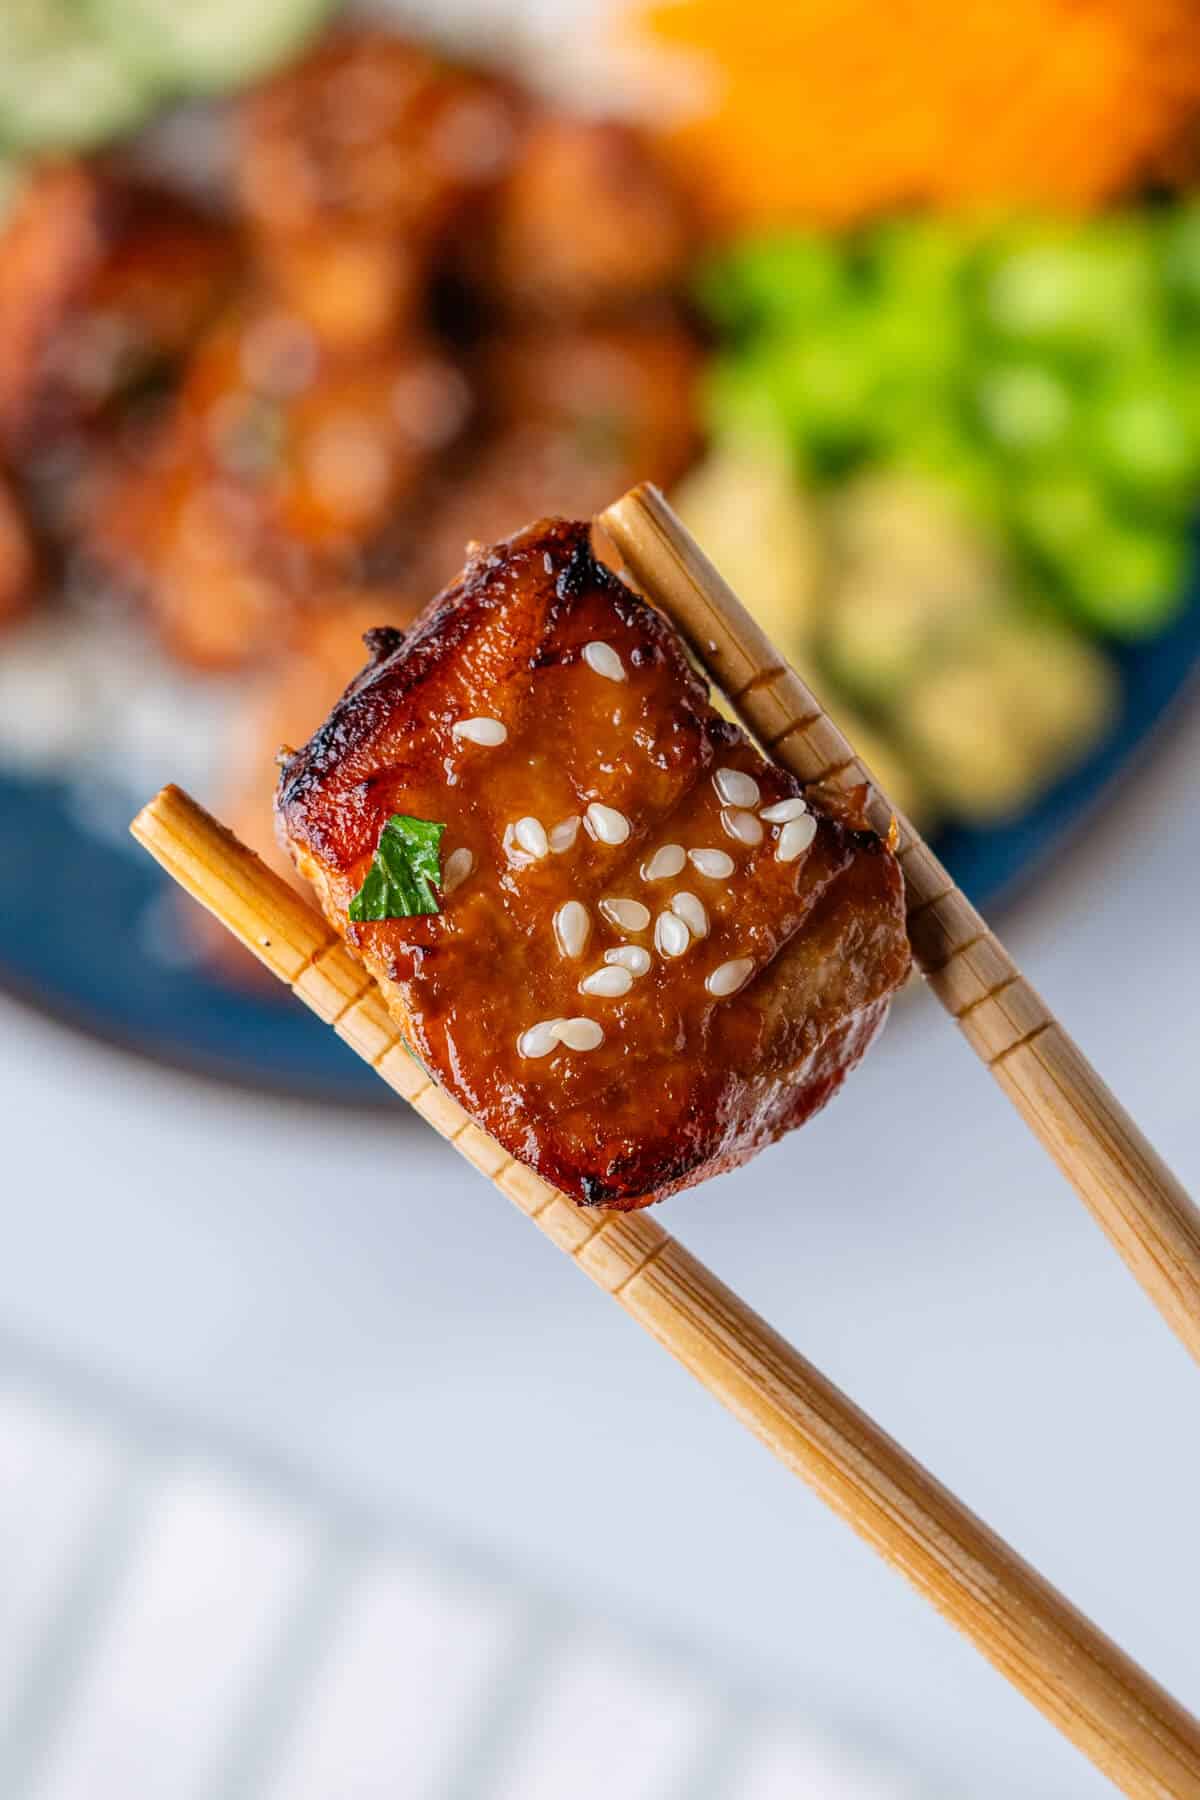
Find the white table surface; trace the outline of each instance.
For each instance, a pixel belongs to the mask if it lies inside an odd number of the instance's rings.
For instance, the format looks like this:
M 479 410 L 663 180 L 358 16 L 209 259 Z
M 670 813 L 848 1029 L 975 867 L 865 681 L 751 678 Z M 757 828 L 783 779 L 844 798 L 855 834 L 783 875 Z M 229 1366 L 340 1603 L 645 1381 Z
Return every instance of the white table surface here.
M 810 1704 L 866 1721 L 969 1796 L 1089 1796 L 1109 1791 L 1096 1774 L 937 1617 L 449 1150 L 407 1120 L 304 1111 L 158 1072 L 4 1004 L 0 1009 L 7 1180 L 0 1330 L 84 1365 L 173 1411 L 280 1451 L 362 1501 L 438 1517 L 582 1602 L 634 1616 L 720 1655 Z M 670 1227 L 1185 1701 L 1200 1707 L 1200 1378 L 1057 1174 L 925 994 L 918 994 L 847 1091 L 822 1118 L 739 1173 L 667 1205 Z M 1194 712 L 1069 859 L 1004 925 L 1014 951 L 1184 1179 L 1200 1189 L 1200 796 L 1200 713 Z

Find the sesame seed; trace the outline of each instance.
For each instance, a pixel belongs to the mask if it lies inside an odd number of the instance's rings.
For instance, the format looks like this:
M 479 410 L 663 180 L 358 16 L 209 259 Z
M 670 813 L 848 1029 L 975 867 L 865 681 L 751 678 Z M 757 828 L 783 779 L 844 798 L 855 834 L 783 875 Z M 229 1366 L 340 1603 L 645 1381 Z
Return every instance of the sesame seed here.
M 460 847 L 449 855 L 444 866 L 442 877 L 442 892 L 444 897 L 450 895 L 474 871 L 476 860 L 474 854 L 469 848 Z
M 722 803 L 727 806 L 751 808 L 758 804 L 760 797 L 759 785 L 753 777 L 743 771 L 730 767 L 721 767 L 714 773 L 713 784 Z
M 816 835 L 817 827 L 816 821 L 810 813 L 783 824 L 776 848 L 776 859 L 782 862 L 790 862 L 800 856 L 812 843 Z
M 679 957 L 687 951 L 691 942 L 691 934 L 688 927 L 683 920 L 671 912 L 663 912 L 658 917 L 655 927 L 655 945 L 661 954 L 668 957 Z
M 623 930 L 635 932 L 643 931 L 649 926 L 651 917 L 649 908 L 639 901 L 626 898 L 607 898 L 600 902 L 599 909 L 603 917 L 611 924 Z
M 684 922 L 693 937 L 700 938 L 707 934 L 709 927 L 708 916 L 702 903 L 696 895 L 684 889 L 674 895 L 670 903 L 671 911 Z
M 753 846 L 759 843 L 763 836 L 763 827 L 755 815 L 750 812 L 727 807 L 720 814 L 722 827 L 730 837 L 748 846 Z
M 738 991 L 748 980 L 754 969 L 754 962 L 748 958 L 737 958 L 725 962 L 712 971 L 707 978 L 705 985 L 708 991 L 716 998 L 727 997 Z
M 626 672 L 620 656 L 612 646 L 602 641 L 594 641 L 587 644 L 583 652 L 583 659 L 594 672 L 614 682 L 622 682 L 626 680 Z
M 507 738 L 507 727 L 499 720 L 488 717 L 475 717 L 455 722 L 452 728 L 452 735 L 485 747 L 496 747 L 503 744 Z
M 702 848 L 689 851 L 689 860 L 700 875 L 710 879 L 727 879 L 733 872 L 735 866 L 733 860 L 725 851 L 714 848 Z
M 654 882 L 671 878 L 679 874 L 685 866 L 686 855 L 682 846 L 676 843 L 669 843 L 658 848 L 642 867 L 641 873 L 644 880 Z
M 551 852 L 556 855 L 562 854 L 572 848 L 576 840 L 581 821 L 577 814 L 563 820 L 551 828 L 548 834 L 548 841 Z
M 615 846 L 624 843 L 629 837 L 631 830 L 630 821 L 617 809 L 593 801 L 587 808 L 584 817 L 587 828 L 592 836 L 606 845 Z
M 539 1022 L 522 1033 L 517 1040 L 517 1050 L 522 1057 L 533 1059 L 545 1057 L 552 1051 L 559 1040 L 560 1025 L 564 1022 L 557 1020 Z
M 583 954 L 590 934 L 591 920 L 587 908 L 577 900 L 573 899 L 564 903 L 554 915 L 554 930 L 561 954 L 570 958 L 576 958 Z
M 591 973 L 579 983 L 579 992 L 601 997 L 621 997 L 630 991 L 634 979 L 630 970 L 620 965 L 608 965 Z
M 549 846 L 546 831 L 538 818 L 527 816 L 518 820 L 513 829 L 514 839 L 519 848 L 532 858 L 541 860 L 549 853 Z
M 571 1050 L 585 1052 L 599 1047 L 604 1041 L 604 1030 L 596 1021 L 583 1017 L 576 1017 L 566 1020 L 557 1022 L 557 1032 L 559 1041 Z
M 622 945 L 607 949 L 604 954 L 605 964 L 617 965 L 626 969 L 635 977 L 640 977 L 648 973 L 652 965 L 652 959 L 649 952 L 640 945 Z
M 785 798 L 761 810 L 760 817 L 763 821 L 773 824 L 785 824 L 799 818 L 807 813 L 807 805 L 802 796 Z

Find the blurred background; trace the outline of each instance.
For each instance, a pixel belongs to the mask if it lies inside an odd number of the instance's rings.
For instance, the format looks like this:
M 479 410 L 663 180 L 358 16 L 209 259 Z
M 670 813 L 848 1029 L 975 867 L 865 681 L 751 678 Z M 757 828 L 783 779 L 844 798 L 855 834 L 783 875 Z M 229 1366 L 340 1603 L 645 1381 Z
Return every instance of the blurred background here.
M 791 0 L 791 4 L 483 0 L 342 11 L 321 0 L 0 0 L 0 1087 L 10 1148 L 0 1280 L 0 1791 L 7 1797 L 469 1800 L 848 1800 L 889 1795 L 1089 1796 L 1100 1779 L 619 1316 L 577 1282 L 331 1037 L 167 888 L 126 836 L 130 814 L 166 779 L 189 785 L 278 867 L 270 807 L 276 748 L 304 741 L 361 663 L 365 628 L 405 624 L 483 541 L 550 511 L 590 515 L 637 479 L 655 480 L 1012 946 L 1184 1179 L 1197 1186 L 1200 581 L 1200 32 L 1193 0 Z M 910 994 L 848 1100 L 745 1170 L 671 1204 L 670 1226 L 1184 1699 L 1200 1703 L 1199 1572 L 1191 1543 L 1200 1454 L 1185 1358 L 922 994 Z

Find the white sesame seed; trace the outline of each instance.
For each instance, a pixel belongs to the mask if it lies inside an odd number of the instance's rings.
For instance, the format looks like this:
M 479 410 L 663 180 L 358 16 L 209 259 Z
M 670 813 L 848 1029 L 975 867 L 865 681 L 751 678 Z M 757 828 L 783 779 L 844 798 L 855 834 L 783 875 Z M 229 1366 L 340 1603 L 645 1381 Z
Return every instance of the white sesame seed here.
M 623 682 L 626 678 L 625 668 L 620 656 L 612 646 L 602 641 L 592 641 L 587 644 L 583 652 L 583 659 L 594 672 L 614 682 Z
M 517 821 L 513 829 L 515 842 L 527 855 L 536 860 L 544 858 L 549 853 L 549 845 L 545 829 L 537 817 L 525 816 Z
M 643 931 L 649 926 L 651 917 L 650 910 L 640 901 L 624 898 L 607 898 L 600 902 L 599 909 L 603 917 L 611 924 L 623 930 L 635 932 Z
M 763 836 L 763 826 L 753 813 L 726 807 L 720 814 L 722 827 L 730 837 L 748 846 L 753 846 L 759 843 Z
M 503 744 L 507 738 L 507 727 L 499 720 L 488 717 L 475 717 L 455 722 L 452 728 L 452 735 L 485 747 L 496 747 Z
M 618 810 L 597 802 L 588 804 L 584 817 L 587 828 L 592 836 L 604 844 L 612 846 L 620 845 L 628 839 L 631 829 L 629 820 Z
M 469 848 L 460 847 L 449 855 L 444 866 L 442 876 L 442 892 L 444 897 L 452 893 L 474 871 L 476 860 L 474 854 Z
M 670 912 L 663 912 L 658 917 L 655 927 L 655 945 L 661 954 L 668 957 L 679 957 L 687 951 L 691 942 L 691 933 L 682 919 Z
M 790 862 L 800 856 L 813 842 L 817 829 L 816 821 L 810 813 L 786 823 L 782 828 L 776 848 L 776 859 L 782 862 Z
M 735 865 L 732 858 L 723 850 L 712 848 L 702 848 L 689 851 L 689 860 L 700 875 L 710 879 L 726 879 L 733 873 Z
M 799 818 L 808 812 L 807 805 L 803 797 L 788 797 L 762 809 L 759 816 L 763 821 L 773 824 L 785 824 Z
M 671 878 L 679 874 L 685 866 L 686 855 L 682 846 L 676 843 L 670 843 L 659 847 L 643 865 L 641 870 L 642 878 L 648 882 L 654 882 Z
M 730 767 L 721 767 L 714 773 L 713 784 L 722 803 L 727 806 L 752 808 L 758 804 L 760 797 L 759 785 L 753 777 L 743 771 Z
M 591 920 L 587 908 L 577 900 L 573 899 L 564 903 L 554 915 L 554 930 L 561 954 L 570 958 L 576 958 L 583 954 L 590 934 Z
M 707 913 L 702 903 L 696 895 L 683 889 L 674 895 L 670 903 L 671 911 L 686 924 L 693 937 L 700 938 L 708 934 L 709 925 Z
M 599 1047 L 604 1041 L 604 1030 L 596 1021 L 583 1017 L 577 1017 L 557 1022 L 557 1033 L 559 1041 L 573 1051 L 589 1051 Z
M 517 1039 L 518 1053 L 523 1057 L 533 1059 L 544 1057 L 552 1051 L 559 1040 L 559 1032 L 562 1021 L 551 1020 L 538 1023 L 524 1031 Z
M 623 945 L 607 949 L 604 954 L 604 960 L 606 964 L 621 966 L 626 969 L 635 977 L 640 977 L 648 973 L 652 965 L 651 954 L 641 945 Z
M 717 998 L 727 997 L 737 991 L 746 983 L 754 969 L 754 962 L 748 958 L 737 958 L 725 962 L 712 971 L 707 978 L 705 985 L 708 991 Z
M 551 852 L 556 855 L 562 854 L 571 849 L 577 837 L 581 821 L 577 814 L 563 820 L 551 828 L 548 834 L 548 841 Z
M 629 991 L 633 982 L 633 976 L 630 970 L 620 965 L 609 965 L 592 972 L 579 983 L 579 992 L 600 997 L 621 997 Z

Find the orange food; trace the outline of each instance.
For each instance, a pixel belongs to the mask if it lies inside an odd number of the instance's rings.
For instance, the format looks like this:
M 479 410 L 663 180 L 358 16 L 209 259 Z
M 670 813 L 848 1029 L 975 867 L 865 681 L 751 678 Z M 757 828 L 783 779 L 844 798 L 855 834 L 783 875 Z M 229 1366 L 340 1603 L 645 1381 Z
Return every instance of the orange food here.
M 1200 111 L 1200 32 L 1194 0 L 871 0 L 791 0 L 749 8 L 735 0 L 656 0 L 645 16 L 659 42 L 711 60 L 711 107 L 673 128 L 668 141 L 713 213 L 729 225 L 806 221 L 837 226 L 899 205 L 1026 202 L 1074 209 L 1091 207 L 1127 189 L 1172 155 Z
M 33 597 L 36 571 L 34 552 L 23 516 L 4 476 L 0 473 L 0 626 L 24 612 Z

